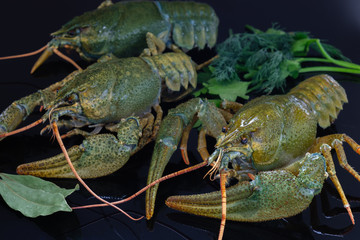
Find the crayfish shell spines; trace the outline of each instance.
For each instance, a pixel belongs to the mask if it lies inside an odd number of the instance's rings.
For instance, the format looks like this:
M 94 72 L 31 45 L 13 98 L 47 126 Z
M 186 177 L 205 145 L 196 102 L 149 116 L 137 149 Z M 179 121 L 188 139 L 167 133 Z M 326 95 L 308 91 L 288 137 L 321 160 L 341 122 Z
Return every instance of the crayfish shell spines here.
M 323 128 L 329 127 L 337 117 L 339 113 L 342 108 L 343 104 L 348 102 L 347 96 L 344 89 L 340 86 L 338 82 L 334 80 L 331 76 L 327 75 L 317 75 L 306 80 L 301 83 L 297 86 L 292 89 L 288 94 L 295 96 L 303 101 L 315 112 L 319 126 Z

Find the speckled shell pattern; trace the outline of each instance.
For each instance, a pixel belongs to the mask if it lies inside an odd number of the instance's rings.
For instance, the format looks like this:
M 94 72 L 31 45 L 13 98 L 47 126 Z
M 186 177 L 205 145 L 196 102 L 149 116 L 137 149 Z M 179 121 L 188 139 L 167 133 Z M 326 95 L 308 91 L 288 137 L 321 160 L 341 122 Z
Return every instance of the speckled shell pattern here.
M 314 196 L 320 192 L 325 176 L 324 158 L 321 154 L 307 154 L 303 160 L 299 175 L 296 177 L 288 171 L 282 170 L 268 171 L 260 172 L 252 182 L 245 181 L 241 182 L 234 186 L 227 188 L 227 220 L 250 222 L 255 222 L 272 220 L 292 216 L 302 211 L 308 207 Z M 209 193 L 185 196 L 171 196 L 166 201 L 167 206 L 177 210 L 203 216 L 217 218 L 221 218 L 221 194 L 219 190 Z
M 116 58 L 104 62 L 100 62 L 92 65 L 78 75 L 58 91 L 56 102 L 60 102 L 72 94 L 76 94 L 78 96 L 81 108 L 81 112 L 73 113 L 79 117 L 85 118 L 86 121 L 93 123 L 103 123 L 116 122 L 123 118 L 131 116 L 140 116 L 150 110 L 151 106 L 158 103 L 160 98 L 162 81 L 165 81 L 168 86 L 173 90 L 180 90 L 180 86 L 187 88 L 189 83 L 196 88 L 196 74 L 195 65 L 187 55 L 183 53 L 174 53 L 170 52 L 158 56 L 148 57 Z

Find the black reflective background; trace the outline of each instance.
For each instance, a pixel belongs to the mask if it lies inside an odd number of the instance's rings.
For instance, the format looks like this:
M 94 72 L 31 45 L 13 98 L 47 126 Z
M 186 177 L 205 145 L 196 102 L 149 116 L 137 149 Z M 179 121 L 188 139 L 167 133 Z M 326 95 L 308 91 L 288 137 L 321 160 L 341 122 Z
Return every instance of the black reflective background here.
M 162 183 L 158 195 L 155 217 L 150 221 L 133 222 L 114 210 L 107 208 L 80 210 L 70 213 L 57 213 L 51 216 L 29 219 L 10 208 L 0 199 L 0 239 L 6 239 L 162 239 L 216 239 L 220 221 L 181 213 L 169 209 L 163 204 L 166 197 L 176 194 L 188 194 L 212 191 L 218 189 L 218 184 L 203 178 L 207 168 Z M 278 1 L 255 0 L 247 1 L 204 1 L 213 6 L 220 19 L 219 34 L 219 42 L 227 38 L 230 27 L 234 32 L 243 31 L 246 23 L 264 30 L 276 22 L 287 31 L 308 31 L 318 38 L 325 39 L 342 50 L 344 54 L 356 63 L 360 63 L 360 2 L 356 0 Z M 0 56 L 22 53 L 39 48 L 50 40 L 49 34 L 73 17 L 98 6 L 101 1 L 75 1 L 71 0 L 53 1 L 42 1 L 7 1 L 2 3 L 0 10 Z M 224 239 L 337 239 L 336 233 L 345 239 L 358 239 L 360 228 L 357 224 L 347 234 L 342 235 L 351 224 L 347 214 L 343 214 L 342 202 L 337 199 L 331 184 L 326 184 L 321 196 L 316 197 L 311 208 L 296 216 L 291 218 L 262 223 L 249 223 L 227 222 Z M 54 56 L 33 75 L 28 74 L 38 56 L 27 58 L 0 62 L 0 107 L 1 111 L 15 100 L 61 79 L 74 70 L 72 66 Z M 59 144 L 51 141 L 51 135 L 39 136 L 41 127 L 6 139 L 0 143 L 0 172 L 14 173 L 17 165 L 50 156 L 60 152 Z M 113 200 L 130 195 L 145 185 L 149 162 L 153 145 L 149 144 L 144 150 L 137 154 L 120 170 L 110 176 L 87 181 L 91 188 L 100 195 Z M 349 100 L 334 125 L 320 134 L 345 132 L 360 143 L 360 134 L 358 105 L 360 85 L 360 77 L 336 74 L 336 78 L 346 89 Z M 360 185 L 356 180 L 337 165 L 337 172 L 345 192 L 348 196 L 354 211 L 355 221 L 360 221 L 360 204 L 351 196 L 360 197 Z M 120 207 L 134 216 L 144 215 L 144 195 Z M 68 198 L 71 207 L 95 202 L 86 191 L 80 190 Z M 196 148 L 196 131 L 191 134 L 189 154 L 192 165 L 200 161 Z M 170 173 L 185 167 L 177 151 L 165 172 Z M 346 148 L 349 161 L 355 169 L 360 170 L 360 156 L 356 156 L 350 149 Z M 191 51 L 193 59 L 203 59 L 212 54 L 210 51 Z M 74 187 L 76 180 L 53 180 L 62 187 Z M 82 139 L 71 139 L 64 142 L 68 147 L 79 143 Z M 37 113 L 25 123 L 29 123 L 39 118 L 42 114 Z M 72 55 L 84 67 L 89 64 Z M 215 143 L 209 140 L 209 145 Z

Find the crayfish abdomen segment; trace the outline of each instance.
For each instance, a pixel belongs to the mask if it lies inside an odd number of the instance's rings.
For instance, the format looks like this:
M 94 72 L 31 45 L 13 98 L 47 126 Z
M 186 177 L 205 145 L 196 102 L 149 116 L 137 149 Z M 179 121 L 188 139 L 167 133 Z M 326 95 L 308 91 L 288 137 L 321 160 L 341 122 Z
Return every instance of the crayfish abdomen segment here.
M 180 91 L 181 87 L 184 87 L 184 89 L 187 89 L 189 84 L 194 88 L 196 88 L 197 82 L 197 74 L 195 64 L 190 57 L 183 53 L 168 53 L 164 54 L 150 57 L 140 57 L 149 65 L 153 72 L 157 74 L 170 90 L 175 91 Z
M 210 48 L 215 45 L 217 37 L 217 29 L 219 21 L 214 10 L 208 5 L 202 3 L 188 2 L 167 2 L 163 1 L 163 2 L 158 3 L 160 12 L 161 12 L 165 19 L 168 19 L 172 26 L 172 37 L 175 44 L 186 49 L 191 49 L 197 46 L 201 49 L 203 49 L 207 43 Z
M 318 124 L 323 128 L 330 126 L 332 122 L 336 119 L 340 110 L 342 110 L 342 105 L 348 102 L 347 97 L 345 91 L 331 76 L 327 75 L 317 75 L 306 80 L 301 83 L 292 89 L 287 95 L 292 95 L 303 101 L 307 104 L 317 117 Z

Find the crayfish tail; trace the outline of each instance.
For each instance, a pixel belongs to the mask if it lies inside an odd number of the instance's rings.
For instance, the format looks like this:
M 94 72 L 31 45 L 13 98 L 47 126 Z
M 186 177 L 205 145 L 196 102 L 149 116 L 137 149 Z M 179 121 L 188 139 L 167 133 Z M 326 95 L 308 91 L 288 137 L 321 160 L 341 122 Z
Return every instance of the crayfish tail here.
M 345 91 L 339 84 L 335 79 L 328 75 L 317 75 L 302 82 L 291 90 L 288 94 L 293 95 L 302 100 L 309 105 L 311 109 L 315 112 L 319 125 L 323 128 L 330 126 L 332 122 L 336 119 L 339 113 L 342 108 L 343 104 L 348 102 L 347 97 Z

